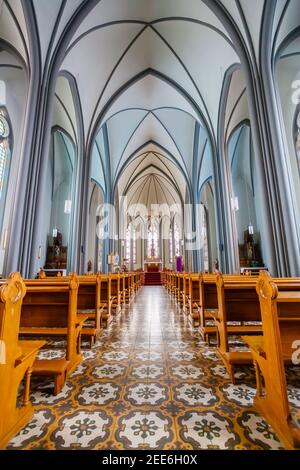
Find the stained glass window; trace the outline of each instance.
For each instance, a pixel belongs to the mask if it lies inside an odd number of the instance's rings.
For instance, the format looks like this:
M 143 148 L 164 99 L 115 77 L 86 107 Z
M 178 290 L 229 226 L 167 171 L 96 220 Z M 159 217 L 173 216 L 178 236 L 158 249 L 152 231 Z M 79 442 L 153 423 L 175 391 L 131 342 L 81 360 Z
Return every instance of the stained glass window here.
M 137 262 L 137 253 L 136 236 L 136 228 L 133 228 L 132 237 L 132 252 L 133 264 L 136 264 Z
M 125 255 L 125 256 L 128 262 L 132 261 L 131 260 L 131 230 L 129 225 L 126 232 Z
M 157 224 L 156 224 L 152 222 L 149 227 L 148 230 L 148 258 L 158 258 L 159 254 L 159 249 L 158 251 L 159 245 L 159 236 Z
M 179 256 L 180 254 L 180 232 L 178 224 L 175 221 L 174 228 L 174 234 L 175 252 L 175 256 Z
M 173 263 L 174 259 L 173 244 L 173 236 L 172 229 L 170 229 L 169 236 L 169 247 L 170 259 L 170 263 Z
M 207 222 L 207 217 L 206 210 L 203 204 L 201 204 L 201 228 L 202 248 L 204 269 L 204 271 L 209 271 L 209 247 L 208 243 Z

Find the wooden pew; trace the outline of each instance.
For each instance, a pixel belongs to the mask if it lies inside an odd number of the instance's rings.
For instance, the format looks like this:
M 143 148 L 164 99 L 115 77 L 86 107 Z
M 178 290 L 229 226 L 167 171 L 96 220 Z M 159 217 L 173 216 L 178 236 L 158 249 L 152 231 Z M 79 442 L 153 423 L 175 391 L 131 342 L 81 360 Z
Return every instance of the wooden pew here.
M 170 271 L 165 271 L 164 282 L 165 287 L 168 293 L 170 294 L 171 290 L 171 275 Z
M 29 399 L 30 383 L 32 369 L 38 350 L 46 343 L 43 341 L 18 341 L 21 310 L 22 302 L 26 292 L 26 288 L 21 276 L 17 273 L 13 273 L 7 281 L 1 281 L 0 286 L 0 449 L 4 449 L 12 437 L 20 431 L 29 421 L 33 413 L 33 409 Z M 23 397 L 22 402 L 17 405 L 19 387 L 22 379 L 25 379 Z
M 124 284 L 125 282 L 124 295 L 125 299 L 124 303 L 127 304 L 130 302 L 130 275 L 129 273 L 125 273 L 124 276 Z
M 172 283 L 171 294 L 175 301 L 178 302 L 178 294 L 179 278 L 179 274 L 177 273 L 173 273 L 172 276 Z
M 78 276 L 77 277 L 79 284 L 78 289 L 77 308 L 78 314 L 83 314 L 88 316 L 88 321 L 83 324 L 81 336 L 89 338 L 90 346 L 92 346 L 99 336 L 101 329 L 101 317 L 102 309 L 100 304 L 101 274 L 89 274 Z M 73 274 L 63 277 L 59 275 L 55 277 L 47 277 L 45 271 L 41 270 L 39 274 L 39 279 L 45 282 L 45 284 L 49 285 L 56 282 L 68 282 L 71 278 Z
M 111 279 L 109 275 L 105 275 L 101 275 L 100 299 L 100 306 L 102 314 L 101 315 L 101 326 L 105 328 L 107 328 L 113 319 L 112 315 L 111 314 L 112 309 L 111 288 Z
M 126 277 L 126 273 L 121 273 L 120 276 L 120 298 L 121 308 L 126 302 L 126 280 L 125 282 Z
M 81 333 L 84 322 L 88 319 L 88 315 L 81 314 L 77 314 L 77 297 L 79 284 L 77 276 L 74 273 L 69 279 L 52 281 L 47 282 L 44 280 L 26 280 L 25 283 L 27 291 L 23 301 L 20 323 L 20 334 L 23 336 L 52 336 L 57 337 L 62 336 L 66 337 L 66 356 L 65 361 L 59 360 L 61 373 L 60 382 L 60 387 L 63 381 L 63 362 L 68 365 L 66 367 L 68 374 L 72 372 L 82 360 L 80 348 Z M 50 360 L 37 364 L 37 374 L 50 375 L 57 376 L 59 363 L 55 360 Z M 35 372 L 35 365 L 32 371 Z
M 200 274 L 191 274 L 190 278 L 189 289 L 189 316 L 191 323 L 195 326 L 200 326 Z
M 139 290 L 142 286 L 143 284 L 144 286 L 144 273 L 143 271 L 139 271 L 138 276 L 138 288 Z
M 214 318 L 217 329 L 218 341 L 217 350 L 221 357 L 226 367 L 232 382 L 234 382 L 234 365 L 250 364 L 252 360 L 250 351 L 233 351 L 229 344 L 229 335 L 249 335 L 262 333 L 260 308 L 258 298 L 256 291 L 256 279 L 251 277 L 243 276 L 243 278 L 232 279 L 224 277 L 218 273 L 216 283 L 217 287 L 218 305 L 218 310 L 210 314 Z M 258 321 L 259 325 L 251 324 Z M 231 323 L 236 321 L 237 325 Z
M 79 286 L 78 291 L 77 310 L 79 314 L 84 314 L 88 316 L 88 325 L 83 324 L 82 337 L 88 337 L 90 342 L 90 346 L 92 346 L 99 336 L 101 331 L 101 320 L 102 308 L 100 304 L 101 280 L 101 274 L 91 275 L 78 276 Z
M 173 272 L 169 272 L 168 275 L 168 281 L 167 288 L 168 292 L 172 297 L 175 285 L 175 273 Z
M 137 294 L 139 287 L 139 282 L 140 274 L 137 272 L 135 272 L 134 275 L 133 280 L 134 278 L 134 291 L 135 295 Z
M 134 274 L 132 273 L 130 273 L 130 299 L 133 299 L 135 297 L 135 293 L 134 278 Z
M 184 275 L 183 273 L 179 273 L 177 276 L 178 281 L 177 288 L 177 301 L 178 303 L 182 308 L 183 302 L 184 282 Z
M 186 273 L 184 274 L 183 275 L 183 292 L 181 293 L 182 297 L 182 304 L 183 312 L 188 315 L 189 315 L 190 309 L 190 278 L 191 274 L 190 273 Z
M 202 339 L 209 343 L 211 337 L 216 337 L 217 331 L 216 326 L 213 319 L 215 314 L 218 310 L 218 304 L 217 281 L 219 274 L 201 274 L 199 276 L 199 308 L 200 324 L 199 331 L 202 337 Z M 237 283 L 249 280 L 249 277 L 240 275 L 230 274 L 228 275 L 223 275 L 223 280 L 227 283 L 232 282 Z M 257 279 L 256 277 L 250 277 L 254 287 Z
M 111 303 L 111 312 L 113 315 L 117 315 L 121 310 L 120 288 L 120 275 L 118 274 L 109 274 L 111 286 L 111 299 L 110 297 Z
M 211 316 L 212 312 L 217 311 L 218 307 L 217 287 L 216 283 L 217 279 L 217 274 L 201 274 L 200 272 L 199 277 L 199 331 L 201 336 L 203 340 L 209 343 L 212 336 L 216 338 L 216 327 L 213 320 Z
M 229 336 L 234 335 L 245 335 L 262 334 L 262 328 L 259 298 L 256 290 L 257 278 L 253 276 L 224 276 L 218 275 L 217 281 L 218 303 L 218 308 L 217 312 L 212 312 L 212 317 L 214 318 L 218 334 L 218 345 L 217 349 L 227 368 L 229 375 L 234 383 L 234 364 L 252 364 L 252 357 L 250 351 L 231 351 L 229 345 Z M 300 279 L 290 279 L 283 278 L 274 280 L 279 290 L 296 291 L 300 288 Z M 230 324 L 230 322 L 237 322 L 237 325 Z
M 299 349 L 300 329 L 300 288 L 290 291 L 280 290 L 267 272 L 262 272 L 259 277 L 257 288 L 261 311 L 263 336 L 257 337 L 244 337 L 250 348 L 256 371 L 257 390 L 254 404 L 257 410 L 265 417 L 281 440 L 288 449 L 300 448 L 300 428 L 292 419 L 288 399 L 284 363 L 291 364 L 297 343 Z

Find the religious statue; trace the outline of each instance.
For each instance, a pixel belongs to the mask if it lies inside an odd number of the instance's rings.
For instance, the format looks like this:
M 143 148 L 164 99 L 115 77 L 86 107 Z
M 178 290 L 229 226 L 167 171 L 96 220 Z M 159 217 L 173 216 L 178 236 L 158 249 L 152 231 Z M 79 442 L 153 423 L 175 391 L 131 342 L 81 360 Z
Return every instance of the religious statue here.
M 62 235 L 60 231 L 58 230 L 56 230 L 56 236 L 53 236 L 53 246 L 56 246 L 61 247 L 62 245 Z
M 249 233 L 247 230 L 245 233 L 245 240 L 246 256 L 249 261 L 252 261 L 254 258 L 254 239 L 253 234 L 249 234 Z
M 91 273 L 92 269 L 92 262 L 90 259 L 87 264 L 87 273 Z
M 219 261 L 220 260 L 216 259 L 214 265 L 214 269 L 215 273 L 219 273 L 220 272 L 219 269 Z
M 56 236 L 53 236 L 54 257 L 55 261 L 58 261 L 60 257 L 60 255 L 62 244 L 62 235 L 60 231 L 58 230 L 56 230 Z
M 126 263 L 129 261 L 125 258 L 123 258 L 122 263 L 123 263 L 122 266 L 122 271 L 124 272 L 128 272 L 128 268 Z

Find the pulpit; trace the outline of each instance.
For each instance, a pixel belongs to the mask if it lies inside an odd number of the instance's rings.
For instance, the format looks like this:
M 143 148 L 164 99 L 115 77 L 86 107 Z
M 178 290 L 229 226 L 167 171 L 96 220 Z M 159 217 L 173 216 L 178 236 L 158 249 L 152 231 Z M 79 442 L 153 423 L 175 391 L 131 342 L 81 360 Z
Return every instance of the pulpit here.
M 152 258 L 144 261 L 144 271 L 146 272 L 153 273 L 157 272 L 155 273 L 161 272 L 162 268 L 162 263 L 161 259 L 152 259 Z

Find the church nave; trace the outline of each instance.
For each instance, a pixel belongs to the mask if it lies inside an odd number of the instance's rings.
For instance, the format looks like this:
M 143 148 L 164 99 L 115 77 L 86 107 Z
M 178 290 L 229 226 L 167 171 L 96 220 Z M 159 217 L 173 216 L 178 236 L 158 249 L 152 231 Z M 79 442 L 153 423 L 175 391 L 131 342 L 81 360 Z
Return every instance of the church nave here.
M 52 394 L 52 382 L 42 382 L 33 378 L 31 398 L 35 411 L 33 419 L 8 445 L 8 449 L 178 449 L 278 449 L 283 448 L 265 420 L 254 411 L 252 404 L 256 389 L 253 367 L 238 368 L 236 374 L 236 385 L 231 383 L 222 364 L 213 347 L 209 347 L 201 341 L 198 331 L 193 327 L 163 287 L 142 287 L 135 298 L 110 325 L 102 334 L 92 350 L 83 345 L 84 360 L 67 381 L 61 393 L 56 396 Z M 51 349 L 43 350 L 39 353 L 40 358 L 60 357 L 62 342 L 52 340 Z M 293 403 L 300 411 L 300 396 L 290 388 Z M 293 379 L 296 385 L 299 376 L 295 375 Z

